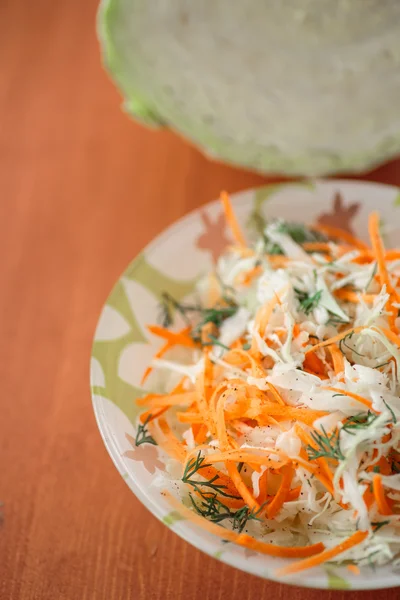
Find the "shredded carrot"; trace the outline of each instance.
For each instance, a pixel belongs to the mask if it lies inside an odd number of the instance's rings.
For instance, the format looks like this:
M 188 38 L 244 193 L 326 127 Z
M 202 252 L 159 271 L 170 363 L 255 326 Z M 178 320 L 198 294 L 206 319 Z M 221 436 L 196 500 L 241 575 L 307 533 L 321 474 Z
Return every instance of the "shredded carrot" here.
M 361 544 L 368 536 L 368 531 L 358 531 L 342 542 L 334 547 L 324 551 L 313 557 L 293 563 L 278 570 L 276 574 L 281 576 L 288 575 L 302 571 L 319 565 L 332 559 L 357 545 Z
M 236 242 L 240 247 L 246 247 L 246 242 L 243 234 L 240 228 L 232 207 L 229 196 L 227 192 L 223 191 L 220 196 L 225 213 L 226 220 L 229 224 Z
M 329 243 L 323 242 L 305 242 L 302 246 L 304 250 L 308 251 L 332 253 L 332 247 Z
M 333 337 L 318 343 L 306 350 L 306 355 L 326 346 L 328 346 L 341 340 L 346 337 L 350 334 L 354 333 L 358 333 L 367 328 L 364 326 L 360 326 L 354 327 L 348 329 Z
M 273 499 L 270 503 L 267 508 L 267 515 L 269 519 L 273 519 L 278 513 L 287 499 L 294 473 L 293 465 L 289 464 L 284 466 L 281 470 L 282 476 L 281 483 L 277 492 Z
M 286 404 L 282 397 L 277 390 L 272 384 L 268 382 L 268 386 L 274 398 L 277 402 L 279 404 L 285 406 Z
M 321 553 L 324 549 L 324 545 L 320 543 L 307 546 L 287 547 L 274 544 L 269 544 L 258 541 L 246 534 L 239 534 L 207 520 L 186 507 L 171 495 L 168 491 L 164 491 L 163 495 L 174 509 L 186 518 L 207 531 L 221 538 L 267 555 L 284 558 L 307 557 Z
M 172 431 L 165 418 L 162 416 L 157 420 L 158 428 L 154 426 L 154 421 L 150 422 L 149 423 L 150 432 L 157 443 L 165 452 L 180 462 L 184 462 L 186 455 L 186 451 L 183 443 L 179 441 Z
M 390 249 L 385 252 L 385 260 L 390 261 L 396 260 L 400 259 L 400 250 L 394 249 Z
M 366 406 L 368 409 L 373 410 L 372 407 L 372 402 L 364 397 L 346 390 L 344 390 L 340 388 L 332 387 L 329 386 L 327 387 L 320 388 L 322 389 L 333 392 L 337 394 L 338 394 L 349 397 Z
M 343 381 L 344 373 L 344 360 L 342 352 L 339 350 L 335 344 L 329 345 L 329 349 L 332 358 L 334 370 L 339 379 Z
M 352 235 L 346 231 L 342 229 L 319 223 L 312 226 L 313 229 L 320 232 L 324 233 L 332 238 L 342 240 L 351 246 L 352 246 L 361 250 L 369 250 L 368 245 L 356 237 Z
M 317 355 L 313 354 L 307 354 L 303 363 L 304 369 L 309 372 L 315 374 L 321 378 L 326 378 L 326 370 L 323 362 Z
M 379 232 L 379 215 L 377 212 L 373 212 L 370 216 L 369 221 L 369 230 L 371 241 L 378 267 L 378 274 L 381 285 L 386 285 L 387 292 L 389 293 L 389 299 L 386 305 L 386 309 L 389 314 L 389 321 L 391 330 L 398 335 L 399 331 L 396 325 L 395 321 L 397 314 L 397 310 L 394 309 L 393 302 L 398 302 L 400 298 L 393 286 L 387 269 L 385 258 L 385 248 Z
M 268 477 L 269 471 L 270 470 L 266 469 L 265 470 L 261 475 L 259 479 L 258 485 L 259 487 L 259 493 L 256 499 L 260 506 L 262 506 L 267 500 Z M 253 488 L 253 492 L 254 494 L 254 490 Z
M 333 485 L 329 479 L 324 475 L 320 471 L 320 470 L 313 465 L 307 460 L 305 458 L 297 457 L 293 462 L 294 465 L 298 464 L 297 465 L 302 467 L 306 470 L 313 474 L 332 495 L 334 495 L 334 490 Z
M 138 405 L 146 405 L 151 406 L 156 408 L 176 406 L 188 406 L 195 402 L 197 398 L 197 394 L 194 392 L 184 392 L 182 393 L 174 394 L 162 396 L 158 396 L 150 398 L 146 397 L 137 401 Z M 145 403 L 146 398 L 148 398 L 147 402 Z
M 382 478 L 380 474 L 375 474 L 373 478 L 373 491 L 374 495 L 380 514 L 385 515 L 389 515 L 393 514 L 386 497 L 384 491 L 382 482 Z
M 267 555 L 284 558 L 292 558 L 307 557 L 317 555 L 322 552 L 324 547 L 322 543 L 318 543 L 310 546 L 294 546 L 288 547 L 265 543 L 257 540 L 246 534 L 243 533 L 238 535 L 238 537 L 234 542 L 240 545 Z
M 376 294 L 364 294 L 366 293 L 361 294 L 353 291 L 344 289 L 343 288 L 334 291 L 334 295 L 338 298 L 342 300 L 354 303 L 358 303 L 362 300 L 368 303 L 372 303 L 377 298 Z
M 357 576 L 360 575 L 360 570 L 358 566 L 353 564 L 349 564 L 348 566 L 347 564 L 347 569 L 353 574 Z
M 156 325 L 148 325 L 147 327 L 150 332 L 157 336 L 167 340 L 174 345 L 179 345 L 189 347 L 196 347 L 196 344 L 188 334 L 191 328 L 187 328 L 180 332 L 173 332 L 163 327 Z

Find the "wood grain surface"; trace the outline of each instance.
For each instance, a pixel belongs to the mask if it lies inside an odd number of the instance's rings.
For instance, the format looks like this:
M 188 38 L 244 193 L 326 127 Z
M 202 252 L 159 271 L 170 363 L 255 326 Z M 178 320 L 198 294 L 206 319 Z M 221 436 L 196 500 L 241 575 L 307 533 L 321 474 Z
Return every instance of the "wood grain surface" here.
M 273 599 L 317 600 L 322 592 L 278 585 L 244 574 L 203 555 L 177 537 L 159 522 L 136 500 L 111 463 L 95 424 L 89 392 L 89 358 L 92 338 L 99 312 L 114 281 L 131 259 L 152 237 L 187 211 L 216 197 L 222 187 L 234 191 L 262 183 L 266 178 L 210 162 L 169 132 L 153 133 L 133 123 L 119 110 L 119 96 L 101 68 L 94 28 L 95 0 L 0 0 L 0 374 L 1 390 L 0 445 L 0 498 L 4 503 L 0 535 L 0 600 L 254 600 Z M 367 177 L 400 185 L 400 162 L 392 162 Z M 351 595 L 359 600 L 399 599 L 399 590 Z M 345 592 L 324 592 L 326 600 L 342 600 Z

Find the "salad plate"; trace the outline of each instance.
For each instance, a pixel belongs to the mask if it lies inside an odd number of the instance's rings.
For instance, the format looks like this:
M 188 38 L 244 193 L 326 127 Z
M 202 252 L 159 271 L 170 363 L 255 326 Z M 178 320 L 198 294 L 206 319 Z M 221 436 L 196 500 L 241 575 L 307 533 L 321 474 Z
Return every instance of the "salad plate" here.
M 166 229 L 134 259 L 116 283 L 101 313 L 95 334 L 91 358 L 91 390 L 94 410 L 101 435 L 114 464 L 132 491 L 153 514 L 177 534 L 202 551 L 234 567 L 268 579 L 314 588 L 349 589 L 370 589 L 400 586 L 400 564 L 394 560 L 374 568 L 363 566 L 361 575 L 344 564 L 334 564 L 329 561 L 312 569 L 285 575 L 284 570 L 288 563 L 286 558 L 265 555 L 252 548 L 226 542 L 200 527 L 183 512 L 168 499 L 166 492 L 173 468 L 164 449 L 149 436 L 149 443 L 137 443 L 138 435 L 141 442 L 148 433 L 138 418 L 145 409 L 140 404 L 140 399 L 155 390 L 160 393 L 169 391 L 156 372 L 143 379 L 145 373 L 162 344 L 162 340 L 149 332 L 148 325 L 160 322 L 167 297 L 184 307 L 197 301 L 199 286 L 206 275 L 214 270 L 226 248 L 235 244 L 234 235 L 226 220 L 221 202 L 216 200 L 190 213 Z M 249 190 L 232 195 L 230 200 L 238 222 L 248 238 L 254 236 L 258 223 L 282 222 L 316 224 L 323 231 L 343 230 L 352 238 L 368 242 L 369 215 L 374 211 L 379 210 L 384 243 L 387 248 L 395 247 L 400 239 L 400 192 L 398 188 L 375 183 L 345 180 L 312 180 L 272 185 Z M 186 325 L 178 313 L 179 328 Z

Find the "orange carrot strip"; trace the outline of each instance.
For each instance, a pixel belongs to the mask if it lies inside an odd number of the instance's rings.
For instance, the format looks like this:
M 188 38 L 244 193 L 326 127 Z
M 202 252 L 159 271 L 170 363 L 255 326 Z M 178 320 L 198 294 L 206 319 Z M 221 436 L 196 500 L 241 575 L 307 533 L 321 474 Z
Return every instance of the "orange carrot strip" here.
M 400 297 L 399 295 L 393 286 L 386 266 L 384 245 L 379 232 L 379 215 L 376 211 L 370 214 L 368 226 L 372 245 L 376 257 L 378 268 L 378 274 L 381 285 L 385 285 L 390 297 L 386 305 L 386 309 L 389 314 L 389 321 L 391 329 L 398 335 L 400 330 L 396 327 L 395 320 L 398 312 L 393 310 L 393 301 L 399 302 Z
M 279 461 L 270 459 L 267 452 L 261 454 L 249 452 L 244 449 L 243 450 L 239 448 L 218 453 L 208 455 L 206 459 L 207 463 L 210 464 L 222 462 L 243 462 L 249 464 L 251 463 L 277 469 L 281 468 L 287 461 L 286 457 Z M 274 452 L 274 450 L 270 448 L 270 452 Z
M 390 281 L 389 275 L 386 267 L 385 256 L 385 250 L 379 231 L 379 215 L 376 211 L 370 214 L 368 227 L 372 246 L 377 261 L 378 273 L 381 285 L 387 284 L 388 290 L 392 287 Z
M 400 345 L 400 337 L 395 333 L 392 330 L 385 328 L 372 327 L 373 330 L 383 333 L 387 339 L 399 347 Z
M 182 423 L 198 424 L 199 425 L 203 424 L 204 422 L 203 416 L 200 413 L 187 411 L 188 412 L 177 412 L 176 415 L 178 421 Z
M 334 370 L 336 375 L 340 376 L 339 380 L 343 380 L 344 376 L 344 371 L 345 367 L 344 362 L 344 358 L 342 353 L 335 344 L 329 345 L 329 350 L 332 358 Z
M 154 422 L 149 423 L 149 431 L 159 446 L 171 456 L 181 462 L 184 462 L 186 458 L 186 451 L 183 445 L 176 437 L 172 431 L 164 417 L 160 417 L 157 422 L 161 431 L 161 435 L 156 427 L 154 427 Z
M 321 359 L 317 355 L 313 354 L 306 354 L 303 364 L 303 367 L 308 371 L 315 374 L 321 378 L 326 376 L 326 371 L 325 366 Z
M 289 547 L 279 546 L 274 544 L 270 544 L 259 541 L 246 534 L 243 533 L 238 535 L 238 537 L 234 542 L 240 545 L 267 555 L 284 558 L 291 558 L 308 557 L 317 555 L 323 551 L 324 545 L 320 543 L 308 546 Z
M 229 407 L 229 410 L 226 410 L 226 418 L 230 420 L 234 419 L 243 418 L 253 419 L 263 421 L 265 416 L 267 418 L 273 417 L 278 420 L 291 420 L 300 421 L 308 425 L 313 425 L 314 421 L 328 414 L 326 411 L 321 411 L 305 408 L 300 408 L 289 406 L 283 406 L 273 402 L 263 402 L 260 406 L 256 406 L 253 408 Z
M 211 533 L 221 538 L 268 555 L 285 558 L 304 557 L 312 556 L 321 552 L 324 550 L 324 545 L 320 543 L 308 546 L 290 547 L 280 546 L 273 544 L 269 544 L 258 541 L 246 534 L 239 534 L 233 531 L 211 522 L 190 510 L 173 497 L 166 489 L 163 494 L 172 507 L 176 509 L 182 516 Z
M 334 294 L 337 298 L 354 303 L 359 303 L 361 299 L 366 302 L 372 302 L 377 298 L 376 294 L 360 294 L 356 292 L 350 290 L 342 289 L 334 290 Z
M 329 492 L 334 496 L 334 489 L 332 484 L 330 480 L 320 472 L 318 468 L 313 465 L 307 460 L 298 456 L 293 462 L 293 464 L 302 467 L 306 470 L 312 473 Z
M 285 406 L 286 404 L 282 397 L 277 390 L 271 383 L 267 382 L 268 384 L 268 386 L 271 392 L 278 404 Z
M 332 344 L 338 342 L 347 336 L 352 333 L 357 333 L 367 328 L 366 326 L 359 326 L 357 327 L 350 328 L 331 338 L 325 340 L 316 344 L 310 348 L 306 350 L 305 354 L 307 355 L 321 348 Z
M 400 259 L 400 250 L 394 249 L 390 249 L 385 252 L 385 260 L 390 261 Z
M 224 209 L 226 220 L 230 227 L 236 242 L 240 247 L 246 247 L 246 242 L 243 234 L 239 225 L 231 204 L 229 196 L 226 191 L 222 191 L 220 197 Z
M 259 494 L 257 498 L 256 499 L 259 504 L 262 505 L 267 501 L 267 495 L 268 477 L 269 471 L 267 468 L 262 474 L 259 479 Z
M 348 566 L 347 564 L 347 569 L 352 573 L 357 576 L 360 575 L 360 570 L 358 566 L 353 564 L 349 564 Z
M 153 399 L 160 399 L 164 397 L 164 395 L 151 393 L 136 399 L 135 403 L 139 406 L 148 406 Z
M 276 574 L 280 576 L 296 573 L 322 564 L 341 554 L 347 550 L 363 542 L 368 536 L 368 531 L 358 531 L 336 546 L 322 552 L 316 556 L 293 563 L 278 570 Z
M 373 491 L 374 495 L 380 514 L 385 515 L 389 515 L 393 514 L 391 509 L 386 498 L 383 487 L 381 475 L 376 473 L 373 478 Z
M 208 430 L 207 426 L 203 423 L 201 424 L 193 424 L 192 427 L 193 434 L 196 444 L 202 444 L 206 441 L 208 432 Z
M 249 507 L 252 510 L 259 511 L 260 506 L 247 487 L 242 478 L 236 466 L 232 463 L 225 463 L 228 473 L 233 483 L 239 494 L 243 499 L 244 501 Z
M 155 353 L 153 359 L 160 358 L 170 349 L 175 345 L 168 341 Z M 152 366 L 148 366 L 145 371 L 142 377 L 141 382 L 142 386 L 152 372 L 154 368 Z
M 307 251 L 323 252 L 332 253 L 332 249 L 329 243 L 321 242 L 306 242 L 302 244 L 303 249 Z
M 226 410 L 226 418 L 230 420 L 241 418 L 246 418 L 260 420 L 262 421 L 264 417 L 273 417 L 277 419 L 291 420 L 295 420 L 303 422 L 309 425 L 313 425 L 314 421 L 328 414 L 326 411 L 322 411 L 305 408 L 299 408 L 286 405 L 284 406 L 278 404 L 274 402 L 269 402 L 265 401 L 258 406 L 248 408 L 246 407 L 242 408 L 233 406 Z
M 298 499 L 300 495 L 302 486 L 297 486 L 297 487 L 290 490 L 289 491 L 287 495 L 286 501 L 288 502 L 290 501 L 294 501 Z
M 156 325 L 148 325 L 147 328 L 150 332 L 157 336 L 167 340 L 172 344 L 176 345 L 180 345 L 188 347 L 196 347 L 196 344 L 188 334 L 190 330 L 188 327 L 183 330 L 179 332 L 173 332 L 166 328 Z
M 351 246 L 352 246 L 361 250 L 369 250 L 368 245 L 356 237 L 346 231 L 342 229 L 327 225 L 321 224 L 312 225 L 312 229 L 325 233 L 326 235 L 335 239 L 340 239 L 344 241 Z
M 287 290 L 289 286 L 287 284 L 277 292 L 272 299 L 261 307 L 258 311 L 256 315 L 255 322 L 255 326 L 258 326 L 259 332 L 262 338 L 264 334 L 266 327 L 276 305 L 281 303 L 280 298 Z M 252 350 L 258 350 L 257 343 L 253 337 L 252 344 Z
M 275 496 L 268 506 L 267 509 L 267 515 L 269 519 L 273 519 L 279 512 L 287 498 L 288 494 L 290 490 L 291 483 L 294 475 L 294 470 L 291 464 L 283 466 L 281 470 L 282 475 L 282 479 L 278 490 Z
M 167 394 L 161 397 L 153 397 L 148 400 L 147 405 L 157 408 L 167 406 L 167 407 L 174 406 L 189 406 L 197 400 L 197 392 L 184 392 L 177 394 Z
M 261 274 L 263 270 L 261 266 L 255 266 L 249 270 L 245 273 L 240 274 L 238 281 L 243 285 L 247 286 L 251 284 L 251 283 L 257 276 Z
M 340 388 L 333 387 L 327 386 L 329 387 L 321 387 L 321 389 L 329 391 L 343 395 L 351 398 L 364 405 L 370 409 L 370 410 L 374 410 L 372 407 L 372 402 L 362 396 L 359 395 L 354 393 L 347 390 L 344 390 Z
M 167 407 L 169 406 L 158 409 L 150 409 L 146 411 L 140 415 L 140 419 L 141 423 L 148 422 L 150 422 L 157 418 L 162 414 L 167 411 L 169 407 Z

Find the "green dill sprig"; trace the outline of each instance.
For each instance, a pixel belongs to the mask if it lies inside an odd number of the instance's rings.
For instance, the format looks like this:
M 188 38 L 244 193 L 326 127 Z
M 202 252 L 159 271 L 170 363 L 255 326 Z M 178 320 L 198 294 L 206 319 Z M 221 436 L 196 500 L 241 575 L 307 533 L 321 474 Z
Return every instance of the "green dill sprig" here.
M 201 495 L 204 495 L 204 489 L 210 490 L 214 493 L 223 496 L 236 499 L 240 499 L 240 496 L 235 496 L 226 492 L 227 486 L 222 484 L 216 483 L 219 479 L 218 475 L 216 475 L 209 480 L 202 481 L 197 479 L 193 479 L 193 476 L 197 474 L 200 469 L 210 467 L 210 464 L 205 463 L 205 457 L 201 456 L 201 452 L 199 451 L 196 457 L 192 459 L 186 464 L 182 478 L 183 483 L 191 486 L 195 491 Z
M 210 342 L 203 343 L 203 346 L 211 346 L 215 345 L 220 347 L 228 351 L 230 350 L 230 348 L 221 342 L 220 342 L 218 338 L 217 338 L 211 334 L 207 334 L 209 335 L 207 336 L 210 341 Z
M 390 524 L 390 521 L 388 520 L 384 521 L 374 522 L 371 522 L 371 525 L 374 529 L 374 533 L 375 533 L 384 526 Z
M 345 460 L 345 457 L 342 452 L 340 446 L 340 433 L 338 429 L 336 429 L 329 435 L 323 427 L 321 427 L 322 433 L 312 432 L 311 436 L 317 447 L 307 446 L 307 452 L 310 460 L 315 460 L 319 458 L 330 458 L 339 461 Z
M 358 430 L 367 428 L 371 426 L 375 422 L 379 415 L 375 414 L 370 411 L 369 410 L 367 414 L 363 413 L 352 416 L 346 419 L 342 427 L 342 430 L 345 431 L 351 435 L 355 435 Z
M 201 334 L 202 328 L 206 325 L 210 323 L 216 326 L 217 328 L 220 327 L 224 320 L 232 316 L 236 313 L 238 309 L 237 305 L 233 306 L 217 306 L 212 308 L 208 308 L 204 309 L 199 313 L 200 319 L 196 325 L 191 332 L 191 336 L 194 341 L 201 342 Z
M 295 242 L 300 245 L 301 245 L 307 242 L 326 242 L 328 239 L 325 235 L 306 226 L 300 223 L 295 223 L 283 221 L 278 222 L 274 221 L 277 225 L 277 232 L 286 234 Z M 282 255 L 283 252 L 279 245 L 272 241 L 267 235 L 266 230 L 268 223 L 258 210 L 257 210 L 252 213 L 248 222 L 248 226 L 252 229 L 263 239 L 264 245 L 264 252 L 271 255 Z
M 319 290 L 312 295 L 297 288 L 293 288 L 297 296 L 298 302 L 299 300 L 301 310 L 307 315 L 318 306 L 322 295 L 322 290 Z
M 282 221 L 278 226 L 277 231 L 281 233 L 284 233 L 291 237 L 292 240 L 298 244 L 301 245 L 308 242 L 324 242 L 328 241 L 326 236 L 319 232 L 308 227 L 301 223 L 295 223 Z
M 200 502 L 195 502 L 195 501 L 191 493 L 189 496 L 193 507 L 198 514 L 207 519 L 215 523 L 220 523 L 226 520 L 232 520 L 232 529 L 241 533 L 250 520 L 261 520 L 258 516 L 266 504 L 264 504 L 256 511 L 246 506 L 244 506 L 236 510 L 232 510 L 217 498 L 216 494 L 200 493 Z
M 218 304 L 211 308 L 204 308 L 197 304 L 188 304 L 180 303 L 167 292 L 163 292 L 161 302 L 159 308 L 159 320 L 163 327 L 170 327 L 174 321 L 174 313 L 177 312 L 182 316 L 186 323 L 192 328 L 191 335 L 194 341 L 201 342 L 201 333 L 202 329 L 206 324 L 210 323 L 214 324 L 217 328 L 220 327 L 224 320 L 234 315 L 237 311 L 239 307 L 234 298 L 230 296 L 230 290 L 229 286 L 221 287 L 223 293 L 222 298 L 227 306 Z
M 387 403 L 384 399 L 383 397 L 382 400 L 385 406 L 391 414 L 392 416 L 392 420 L 393 424 L 395 424 L 397 423 L 397 419 L 395 415 L 393 410 L 392 409 Z
M 191 319 L 188 317 L 199 312 L 203 309 L 198 305 L 190 305 L 178 302 L 172 295 L 167 292 L 163 292 L 161 295 L 161 301 L 159 307 L 159 320 L 163 327 L 170 327 L 174 321 L 174 311 L 178 312 L 183 318 L 188 325 L 191 325 Z
M 147 429 L 147 425 L 152 415 L 150 413 L 143 424 L 139 424 L 138 427 L 135 439 L 135 446 L 139 446 L 146 443 L 148 444 L 157 445 L 157 443 L 154 439 L 149 433 Z
M 353 348 L 347 344 L 346 340 L 350 340 L 353 336 L 354 334 L 354 330 L 347 335 L 339 341 L 339 348 L 343 355 L 345 355 L 345 351 L 344 351 L 342 346 L 343 346 L 358 356 L 363 357 L 364 357 L 364 355 L 358 352 Z

